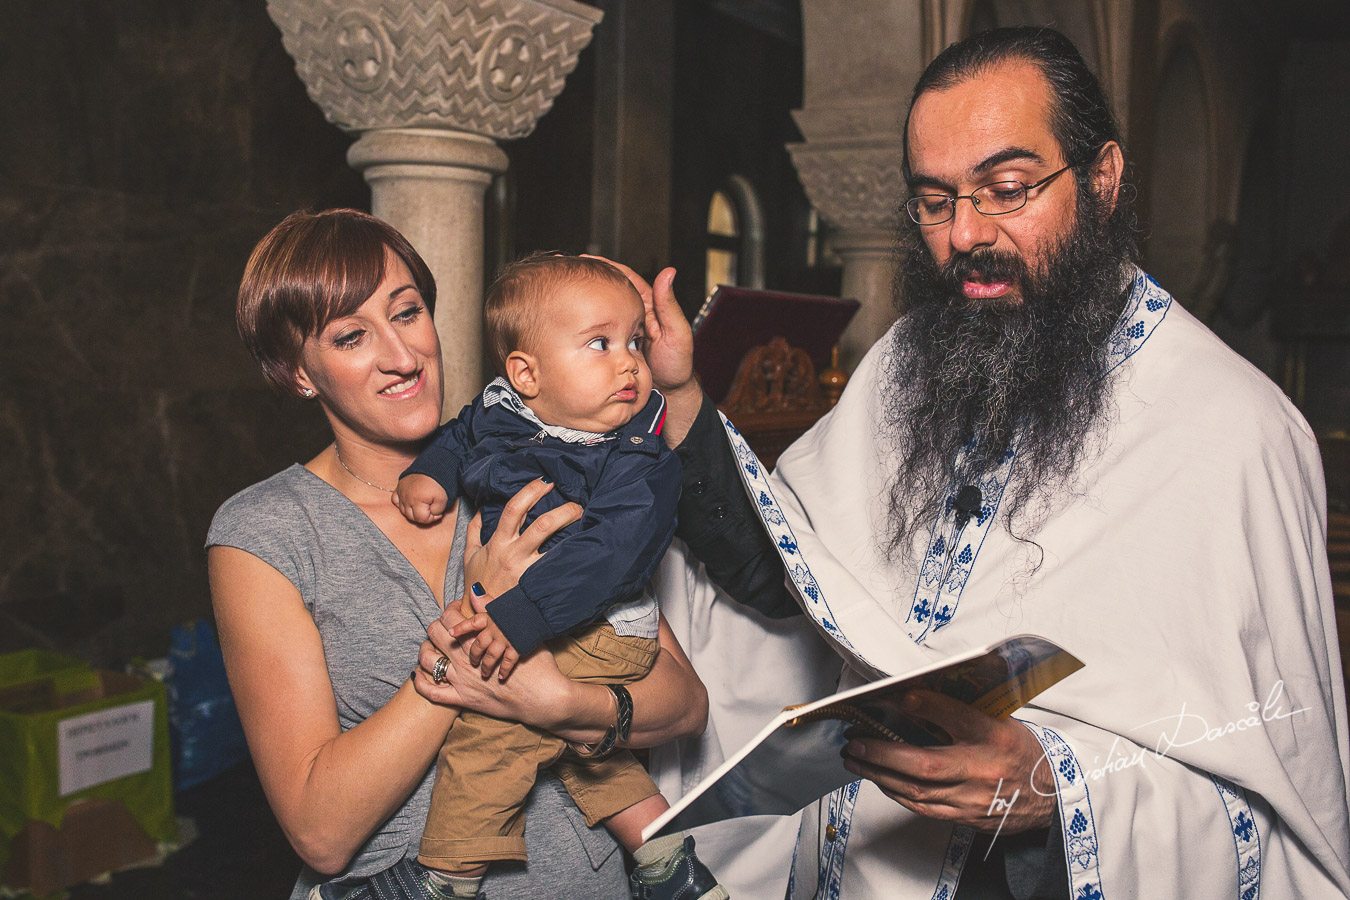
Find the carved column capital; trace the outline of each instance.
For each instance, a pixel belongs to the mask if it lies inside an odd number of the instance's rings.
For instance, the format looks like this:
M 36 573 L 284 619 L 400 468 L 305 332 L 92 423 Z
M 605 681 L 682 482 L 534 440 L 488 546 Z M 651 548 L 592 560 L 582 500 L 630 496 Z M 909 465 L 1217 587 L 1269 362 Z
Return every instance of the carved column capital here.
M 528 135 L 559 93 L 603 13 L 574 0 L 267 0 L 268 10 L 311 98 L 336 127 L 362 134 L 349 150 L 348 160 L 370 183 L 372 212 L 402 232 L 426 261 L 438 284 L 435 323 L 441 339 L 445 376 L 444 412 L 450 416 L 481 388 L 483 195 L 494 174 L 506 171 L 507 157 L 494 142 Z
M 897 138 L 860 141 L 816 141 L 789 145 L 788 148 L 808 197 L 826 219 L 840 229 L 894 229 L 899 208 L 904 196 L 899 142 Z
M 888 329 L 895 317 L 891 288 L 898 259 L 894 253 L 896 229 L 904 194 L 899 135 L 875 136 L 859 139 L 814 140 L 788 146 L 806 193 L 823 217 L 833 225 L 830 242 L 843 261 L 842 295 L 858 299 L 863 305 L 840 340 L 841 364 L 850 372 L 872 344 Z
M 309 95 L 331 123 L 349 132 L 396 128 L 432 128 L 465 131 L 499 140 L 526 137 L 552 105 L 602 15 L 601 11 L 573 0 L 268 0 L 267 6 Z

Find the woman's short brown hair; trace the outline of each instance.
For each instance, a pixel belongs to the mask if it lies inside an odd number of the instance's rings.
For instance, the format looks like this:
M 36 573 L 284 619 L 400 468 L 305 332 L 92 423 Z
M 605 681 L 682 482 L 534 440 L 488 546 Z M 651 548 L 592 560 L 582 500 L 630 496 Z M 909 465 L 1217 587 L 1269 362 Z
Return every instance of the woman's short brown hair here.
M 394 227 L 366 213 L 350 209 L 334 209 L 316 213 L 296 211 L 269 231 L 254 249 L 246 265 L 237 298 L 236 323 L 243 342 L 260 365 L 265 378 L 274 388 L 287 393 L 299 392 L 296 377 L 304 341 L 322 330 L 332 320 L 352 313 L 373 295 L 385 276 L 386 249 L 403 261 L 429 310 L 434 310 L 435 281 L 428 267 L 408 241 Z
M 498 375 L 506 376 L 505 361 L 514 350 L 530 350 L 539 330 L 540 309 L 544 301 L 566 283 L 581 280 L 609 282 L 637 293 L 631 282 L 618 268 L 604 260 L 590 257 L 569 256 L 553 252 L 541 251 L 504 265 L 487 291 L 484 310 L 484 350 L 489 363 Z

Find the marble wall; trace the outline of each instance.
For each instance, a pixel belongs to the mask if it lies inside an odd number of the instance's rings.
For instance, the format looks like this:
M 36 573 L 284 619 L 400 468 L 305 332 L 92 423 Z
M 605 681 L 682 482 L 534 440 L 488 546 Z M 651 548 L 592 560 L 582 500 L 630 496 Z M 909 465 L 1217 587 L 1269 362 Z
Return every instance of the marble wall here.
M 294 208 L 370 204 L 364 182 L 344 162 L 348 139 L 325 122 L 304 91 L 259 0 L 10 0 L 0 32 L 0 319 L 6 328 L 0 358 L 0 652 L 34 645 L 74 653 L 104 664 L 164 653 L 170 626 L 209 611 L 202 544 L 213 509 L 234 491 L 323 448 L 324 430 L 317 411 L 267 391 L 233 330 L 233 296 L 249 249 L 265 230 Z

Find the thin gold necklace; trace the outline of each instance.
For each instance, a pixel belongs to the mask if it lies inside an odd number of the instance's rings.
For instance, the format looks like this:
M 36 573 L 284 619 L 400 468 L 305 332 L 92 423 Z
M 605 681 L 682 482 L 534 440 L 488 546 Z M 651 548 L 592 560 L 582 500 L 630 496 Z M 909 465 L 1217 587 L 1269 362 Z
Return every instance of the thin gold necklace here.
M 348 467 L 341 457 L 336 440 L 333 445 L 337 460 L 342 468 L 350 475 L 357 480 L 371 487 L 386 493 L 393 494 L 393 489 L 386 488 L 368 481 L 355 473 Z

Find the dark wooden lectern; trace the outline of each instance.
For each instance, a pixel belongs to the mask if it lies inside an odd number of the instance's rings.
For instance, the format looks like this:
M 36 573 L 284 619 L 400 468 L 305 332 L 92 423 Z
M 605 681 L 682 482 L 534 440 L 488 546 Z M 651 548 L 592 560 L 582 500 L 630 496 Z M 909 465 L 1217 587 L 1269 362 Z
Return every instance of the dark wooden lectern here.
M 834 365 L 833 348 L 859 306 L 858 301 L 829 297 L 718 286 L 694 321 L 695 369 L 706 392 L 717 402 L 720 410 L 737 426 L 765 465 L 773 467 L 780 453 L 835 404 L 848 376 Z

